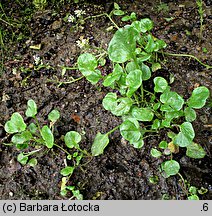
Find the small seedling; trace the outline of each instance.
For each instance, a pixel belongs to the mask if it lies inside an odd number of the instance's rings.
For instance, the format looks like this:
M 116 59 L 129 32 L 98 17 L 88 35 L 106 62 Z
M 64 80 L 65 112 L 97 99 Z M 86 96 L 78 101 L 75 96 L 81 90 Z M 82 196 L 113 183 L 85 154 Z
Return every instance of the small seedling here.
M 201 41 L 202 39 L 203 25 L 203 17 L 204 13 L 203 6 L 203 1 L 201 0 L 196 0 L 197 8 L 198 6 L 198 11 L 200 19 L 200 32 L 199 35 Z
M 84 155 L 90 156 L 88 152 L 80 148 L 79 144 L 82 138 L 80 134 L 75 131 L 68 131 L 64 137 L 64 141 L 67 148 L 71 150 L 72 149 L 71 153 L 55 142 L 54 135 L 54 126 L 60 117 L 60 112 L 57 110 L 52 110 L 48 115 L 49 125 L 43 125 L 42 127 L 37 118 L 37 106 L 34 100 L 30 99 L 27 103 L 27 109 L 25 113 L 26 117 L 30 118 L 32 119 L 31 123 L 27 125 L 22 116 L 17 112 L 13 113 L 10 120 L 6 122 L 4 127 L 6 132 L 12 135 L 11 144 L 16 146 L 16 147 L 20 152 L 17 157 L 17 160 L 23 165 L 27 164 L 33 167 L 38 163 L 37 158 L 30 158 L 31 156 L 44 149 L 45 147 L 49 149 L 56 147 L 66 153 L 67 159 L 72 166 L 67 166 L 60 171 L 62 176 L 67 177 L 66 184 L 73 173 L 75 169 L 79 166 Z M 73 186 L 72 189 L 68 186 L 65 187 L 72 192 L 74 197 L 78 198 L 82 198 L 78 190 L 76 190 Z M 32 148 L 36 149 L 32 151 L 26 151 Z

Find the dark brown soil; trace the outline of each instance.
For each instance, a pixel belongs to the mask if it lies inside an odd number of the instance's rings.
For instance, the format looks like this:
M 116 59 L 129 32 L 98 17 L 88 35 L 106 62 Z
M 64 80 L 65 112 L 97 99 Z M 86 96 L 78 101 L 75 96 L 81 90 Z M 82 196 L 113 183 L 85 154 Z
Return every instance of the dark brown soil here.
M 100 14 L 111 10 L 111 3 L 100 3 L 103 1 L 94 1 L 89 3 L 75 4 L 67 4 L 57 13 L 53 15 L 53 7 L 46 11 L 36 13 L 30 23 L 30 37 L 8 48 L 11 52 L 5 58 L 5 68 L 0 79 L 0 199 L 64 199 L 60 194 L 61 176 L 60 171 L 64 166 L 65 154 L 56 148 L 37 154 L 38 164 L 35 168 L 20 165 L 15 158 L 19 152 L 14 148 L 2 144 L 6 135 L 2 128 L 13 112 L 17 111 L 24 115 L 27 101 L 31 98 L 37 103 L 39 110 L 38 118 L 42 124 L 46 122 L 48 113 L 53 109 L 58 109 L 61 113 L 61 118 L 55 126 L 55 136 L 57 140 L 68 131 L 74 130 L 85 134 L 83 138 L 82 147 L 89 151 L 94 138 L 97 132 L 105 133 L 119 124 L 122 121 L 102 108 L 102 100 L 108 90 L 99 84 L 94 86 L 84 79 L 71 84 L 66 84 L 59 87 L 49 80 L 62 79 L 60 65 L 73 66 L 82 50 L 77 46 L 76 41 L 82 36 L 89 39 L 89 44 L 93 47 L 101 47 L 106 49 L 114 31 L 105 31 L 111 25 L 110 21 L 104 17 L 93 19 L 88 19 L 81 29 L 69 31 L 73 24 L 62 21 L 67 12 L 73 13 L 77 8 L 85 11 L 87 16 Z M 120 133 L 117 131 L 110 136 L 110 142 L 103 155 L 93 158 L 91 162 L 76 171 L 70 180 L 69 185 L 77 185 L 85 199 L 161 199 L 166 196 L 170 199 L 188 199 L 182 187 L 179 176 L 175 176 L 165 179 L 158 168 L 165 158 L 157 159 L 150 156 L 150 149 L 158 144 L 165 136 L 165 131 L 161 132 L 159 137 L 151 137 L 145 140 L 145 146 L 139 150 L 135 149 L 120 137 Z M 149 17 L 155 22 L 154 35 L 166 41 L 169 52 L 193 54 L 207 64 L 212 65 L 211 55 L 212 51 L 211 36 L 212 26 L 211 1 L 204 1 L 204 23 L 203 40 L 199 42 L 199 31 L 200 23 L 195 1 L 165 1 L 169 7 L 169 11 L 158 10 L 159 1 L 141 1 L 117 1 L 126 12 L 136 12 L 139 18 Z M 199 198 L 204 199 L 212 199 L 212 193 L 212 133 L 211 126 L 212 122 L 211 109 L 209 105 L 197 112 L 198 117 L 194 124 L 196 134 L 195 141 L 201 144 L 208 154 L 203 160 L 196 160 L 186 157 L 183 151 L 176 155 L 176 159 L 180 162 L 181 168 L 180 173 L 190 184 L 199 188 L 204 187 L 209 192 Z M 201 84 L 211 89 L 212 83 L 211 72 L 192 59 L 165 57 L 164 68 L 156 73 L 169 77 L 170 72 L 176 78 L 171 88 L 188 99 L 194 87 Z M 30 68 L 33 63 L 33 57 L 37 53 L 43 60 L 43 62 L 53 67 L 49 69 L 44 68 L 37 71 L 32 69 L 27 73 L 21 72 L 20 67 Z M 76 78 L 81 76 L 79 71 L 67 70 L 64 80 L 68 80 L 70 75 Z M 157 185 L 150 183 L 149 178 L 156 174 L 159 178 Z M 28 46 L 42 43 L 42 50 L 32 50 Z M 114 20 L 121 26 L 125 24 L 116 16 Z M 104 73 L 110 72 L 110 64 L 108 60 Z M 163 18 L 175 18 L 169 23 Z M 202 52 L 203 47 L 207 48 L 207 53 Z M 77 121 L 72 117 L 77 115 L 79 117 Z M 17 73 L 13 74 L 16 67 Z M 96 51 L 92 47 L 90 51 Z M 87 162 L 85 157 L 83 163 Z

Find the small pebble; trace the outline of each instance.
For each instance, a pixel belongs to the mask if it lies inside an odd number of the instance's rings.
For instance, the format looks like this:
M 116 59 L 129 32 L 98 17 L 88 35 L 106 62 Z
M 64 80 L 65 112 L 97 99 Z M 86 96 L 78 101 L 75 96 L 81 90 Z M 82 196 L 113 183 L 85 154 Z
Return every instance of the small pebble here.
M 188 52 L 187 47 L 183 46 L 184 47 L 181 47 L 180 51 L 183 52 L 187 52 L 187 50 Z

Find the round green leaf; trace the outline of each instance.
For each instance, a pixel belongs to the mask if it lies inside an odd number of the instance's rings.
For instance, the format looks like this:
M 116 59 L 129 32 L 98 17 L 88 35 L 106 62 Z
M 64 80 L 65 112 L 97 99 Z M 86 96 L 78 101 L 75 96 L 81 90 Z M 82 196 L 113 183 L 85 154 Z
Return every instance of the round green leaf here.
M 141 121 L 152 121 L 153 117 L 154 117 L 154 113 L 150 110 L 152 109 L 147 108 L 143 108 L 133 107 L 131 111 L 133 117 L 138 120 Z
M 141 19 L 140 22 L 140 30 L 143 34 L 144 33 L 151 30 L 153 27 L 153 22 L 148 18 L 143 18 L 145 19 Z
M 131 71 L 137 70 L 137 66 L 136 66 L 135 62 L 128 62 L 126 66 L 126 70 L 129 74 Z
M 102 134 L 99 132 L 98 132 L 95 138 L 91 148 L 92 156 L 97 156 L 103 153 L 103 152 L 105 148 L 108 144 L 109 143 L 109 139 L 107 134 Z
M 199 197 L 196 195 L 190 195 L 192 196 L 188 196 L 188 200 L 199 200 Z
M 206 101 L 209 96 L 209 91 L 206 87 L 202 86 L 200 87 L 198 87 L 193 90 L 192 94 L 187 103 L 189 107 L 198 109 L 203 107 L 205 105 Z
M 17 112 L 16 112 L 12 114 L 11 119 L 12 120 L 7 121 L 4 128 L 6 129 L 4 130 L 8 133 L 10 133 L 13 134 L 11 133 L 21 132 L 25 130 L 26 128 L 26 124 L 25 124 L 23 119 L 21 115 Z
M 27 141 L 29 141 L 32 137 L 32 135 L 30 131 L 24 131 L 18 134 L 13 135 L 12 139 L 11 141 L 16 144 L 22 144 Z
M 130 118 L 126 120 L 120 125 L 120 132 L 123 137 L 131 143 L 129 144 L 137 143 L 141 137 L 140 127 L 138 121 L 136 119 Z
M 65 143 L 68 148 L 79 148 L 79 144 L 78 144 L 81 140 L 81 136 L 78 132 L 74 131 L 71 131 L 67 132 L 64 138 Z
M 198 159 L 204 158 L 206 154 L 204 150 L 199 144 L 192 142 L 191 144 L 187 146 L 187 148 L 186 155 L 191 158 Z
M 197 194 L 197 188 L 193 186 L 190 186 L 189 188 L 189 192 L 194 195 Z
M 27 165 L 26 164 L 28 160 L 28 156 L 26 156 L 22 153 L 20 153 L 17 157 L 17 161 L 23 165 Z
M 102 103 L 104 108 L 107 110 L 114 110 L 116 108 L 117 104 L 117 97 L 116 93 L 108 93 L 104 98 Z
M 57 110 L 52 110 L 48 115 L 48 119 L 53 122 L 56 122 L 60 117 L 60 112 Z
M 74 171 L 74 167 L 68 166 L 64 168 L 60 171 L 60 174 L 63 176 L 67 176 L 72 175 L 73 171 Z
M 135 54 L 134 54 L 136 47 L 136 39 L 138 35 L 138 33 L 134 28 L 130 26 L 126 26 L 126 27 L 118 29 L 110 42 L 108 47 L 108 51 L 109 57 L 111 61 L 119 63 L 123 63 L 129 60 L 134 58 Z
M 154 148 L 152 148 L 150 153 L 153 157 L 158 158 L 162 155 L 162 153 L 156 149 Z
M 185 108 L 184 112 L 186 121 L 191 122 L 195 120 L 196 118 L 196 114 L 195 110 L 189 107 Z
M 117 104 L 118 104 L 113 111 L 112 109 L 111 111 L 112 113 L 117 116 L 121 116 L 126 114 L 129 113 L 131 107 L 133 103 L 133 100 L 129 98 L 120 98 L 117 100 Z
M 179 172 L 180 168 L 180 166 L 178 162 L 174 160 L 172 160 L 164 162 L 163 166 L 163 170 L 164 170 L 167 176 L 168 177 L 174 175 L 175 175 Z
M 83 53 L 85 54 L 81 54 L 78 58 L 77 62 L 79 70 L 82 71 L 94 71 L 97 66 L 97 61 L 94 55 L 93 55 L 89 53 Z
M 134 145 L 133 146 L 133 147 L 138 149 L 143 147 L 144 143 L 144 141 L 142 137 L 136 142 L 130 144 Z
M 148 36 L 147 34 L 146 40 L 147 38 L 147 43 L 145 47 L 146 48 L 144 48 L 147 53 L 152 53 L 154 50 L 156 46 L 156 44 L 155 44 L 153 36 L 150 34 Z
M 184 123 L 180 125 L 180 130 L 182 131 L 178 133 L 175 137 L 173 141 L 174 141 L 174 144 L 176 144 L 180 146 L 181 147 L 186 147 L 192 144 L 192 142 L 195 136 L 195 132 L 194 132 L 192 124 L 189 122 L 184 122 Z
M 170 105 L 173 109 L 178 110 L 180 110 L 182 107 L 184 103 L 184 99 L 178 94 L 176 92 L 172 92 L 172 91 L 167 90 L 165 91 L 164 91 L 162 95 L 160 97 L 160 101 L 165 104 Z
M 29 165 L 33 167 L 37 165 L 37 159 L 35 158 L 33 158 L 29 160 L 28 163 Z
M 164 92 L 168 85 L 167 81 L 162 77 L 155 77 L 154 80 L 153 79 L 155 85 L 154 90 L 156 92 Z
M 166 149 L 168 147 L 168 143 L 165 141 L 161 141 L 159 144 L 159 148 L 164 149 Z
M 52 148 L 54 144 L 54 137 L 50 129 L 47 125 L 46 125 L 42 127 L 41 131 L 41 135 L 44 140 L 46 145 L 48 148 Z
M 26 113 L 25 113 L 27 117 L 34 117 L 37 113 L 37 106 L 34 100 L 30 99 L 31 100 L 28 100 L 27 104 L 27 108 Z

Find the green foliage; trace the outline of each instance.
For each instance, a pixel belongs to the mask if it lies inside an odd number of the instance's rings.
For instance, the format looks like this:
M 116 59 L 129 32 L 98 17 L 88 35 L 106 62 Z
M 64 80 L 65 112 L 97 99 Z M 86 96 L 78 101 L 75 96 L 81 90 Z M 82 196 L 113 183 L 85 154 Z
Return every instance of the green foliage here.
M 41 135 L 43 139 L 45 144 L 48 148 L 52 148 L 54 144 L 54 137 L 50 129 L 47 125 L 46 125 L 42 127 L 41 131 Z
M 52 110 L 48 115 L 48 120 L 54 122 L 56 122 L 60 117 L 60 112 L 57 110 Z
M 189 122 L 185 122 L 179 126 L 180 128 L 180 132 L 178 133 L 174 139 L 174 144 L 176 144 L 180 146 L 181 147 L 185 147 L 191 145 L 195 136 L 195 132 L 194 131 L 191 123 Z
M 29 100 L 28 100 L 27 104 L 27 108 L 26 113 L 25 113 L 27 117 L 34 117 L 37 113 L 37 106 L 35 102 L 33 102 L 35 101 L 31 99 Z
M 33 0 L 33 5 L 34 5 L 36 9 L 43 10 L 47 5 L 47 0 Z
M 152 148 L 150 153 L 153 157 L 158 158 L 162 155 L 162 153 L 156 149 L 154 148 Z
M 89 81 L 93 84 L 95 84 L 100 80 L 102 76 L 101 77 L 101 73 L 97 68 L 96 70 L 97 65 L 97 61 L 95 57 L 91 54 L 87 53 L 80 55 L 77 61 L 78 67 L 81 72 L 86 78 Z
M 174 175 L 175 175 L 179 172 L 180 168 L 180 166 L 178 162 L 174 160 L 170 160 L 165 162 L 162 164 L 162 170 L 164 170 L 166 174 L 167 177 Z
M 18 113 L 16 112 L 12 114 L 11 119 L 12 120 L 7 121 L 5 125 L 5 127 L 4 127 L 6 132 L 12 134 L 17 132 L 21 132 L 25 131 L 26 127 L 26 125 L 24 121 L 22 116 Z
M 191 158 L 198 159 L 204 158 L 206 154 L 204 150 L 199 144 L 192 142 L 191 144 L 187 146 L 187 148 L 186 155 Z
M 67 154 L 67 159 L 72 162 L 73 166 L 67 166 L 60 171 L 61 175 L 70 177 L 78 166 L 80 166 L 81 161 L 84 156 L 85 155 L 89 156 L 86 150 L 82 150 L 79 145 L 79 143 L 82 139 L 80 133 L 73 131 L 68 131 L 64 137 L 64 141 L 66 145 L 69 149 L 72 149 L 72 153 L 69 152 L 62 147 L 56 144 L 55 141 L 53 131 L 54 133 L 54 125 L 60 117 L 60 112 L 57 110 L 52 110 L 48 115 L 48 119 L 50 122 L 49 126 L 45 124 L 41 129 L 41 127 L 36 116 L 37 112 L 37 106 L 34 100 L 30 99 L 27 103 L 27 108 L 25 113 L 26 117 L 30 117 L 32 121 L 28 126 L 25 122 L 23 118 L 20 114 L 16 112 L 12 114 L 11 119 L 6 122 L 4 127 L 6 132 L 12 134 L 11 143 L 15 145 L 20 152 L 17 157 L 18 162 L 23 165 L 27 164 L 32 167 L 36 166 L 38 162 L 36 158 L 29 158 L 37 152 L 42 150 L 45 145 L 49 149 L 53 148 L 54 146 L 57 147 L 65 153 Z M 83 198 L 79 191 L 80 190 L 73 189 L 72 192 L 74 197 L 78 199 L 82 199 Z M 34 148 L 36 150 L 25 152 L 30 148 Z M 69 188 L 65 185 L 64 194 Z
M 93 156 L 97 156 L 103 153 L 103 152 L 105 148 L 109 143 L 109 141 L 108 134 L 102 134 L 99 132 L 98 132 L 94 140 L 91 150 Z
M 200 109 L 201 108 L 205 105 L 206 101 L 209 96 L 209 91 L 206 87 L 203 86 L 195 88 L 193 92 L 192 93 L 192 94 L 187 103 L 190 108 Z
M 187 156 L 194 158 L 201 158 L 205 156 L 203 148 L 198 144 L 194 144 L 195 133 L 191 122 L 196 119 L 196 110 L 204 106 L 209 95 L 209 90 L 203 86 L 194 89 L 190 98 L 186 101 L 181 95 L 174 91 L 171 91 L 171 87 L 165 78 L 160 76 L 152 77 L 153 72 L 161 68 L 160 60 L 158 54 L 166 47 L 166 43 L 162 40 L 154 37 L 151 32 L 153 28 L 153 22 L 148 18 L 136 20 L 136 14 L 127 15 L 121 10 L 119 5 L 115 3 L 113 12 L 108 16 L 118 30 L 117 30 L 109 43 L 107 52 L 108 56 L 114 67 L 111 73 L 105 76 L 96 75 L 96 70 L 98 62 L 92 54 L 85 53 L 80 55 L 78 59 L 78 68 L 90 83 L 96 84 L 98 80 L 103 79 L 103 86 L 110 87 L 113 91 L 106 94 L 102 103 L 104 108 L 116 116 L 120 116 L 123 121 L 118 127 L 123 138 L 136 148 L 141 148 L 144 144 L 144 139 L 154 132 L 158 133 L 160 129 L 169 128 L 168 135 L 172 140 L 168 145 L 167 141 L 160 141 L 159 146 L 164 152 L 160 151 L 153 147 L 150 153 L 153 157 L 168 156 L 179 152 L 179 147 L 187 147 Z M 92 145 L 92 155 L 95 156 L 102 154 L 109 141 L 108 135 L 116 129 L 114 129 L 105 134 L 98 133 L 96 136 Z M 162 169 L 165 173 L 167 177 L 178 174 L 180 167 L 178 162 L 172 159 L 164 162 L 162 165 Z M 132 21 L 132 23 L 120 28 L 111 20 L 111 14 L 118 16 L 123 16 L 121 21 Z M 154 88 L 150 90 L 144 88 L 146 80 L 153 83 Z M 171 131 L 176 126 L 180 131 L 176 134 Z
M 77 148 L 75 149 L 79 148 L 79 143 L 81 140 L 81 136 L 78 132 L 72 131 L 68 132 L 67 132 L 64 138 L 65 143 L 68 148 Z

